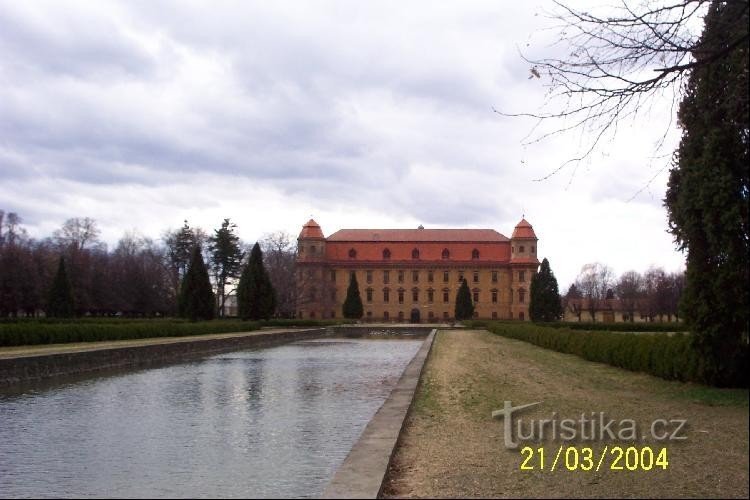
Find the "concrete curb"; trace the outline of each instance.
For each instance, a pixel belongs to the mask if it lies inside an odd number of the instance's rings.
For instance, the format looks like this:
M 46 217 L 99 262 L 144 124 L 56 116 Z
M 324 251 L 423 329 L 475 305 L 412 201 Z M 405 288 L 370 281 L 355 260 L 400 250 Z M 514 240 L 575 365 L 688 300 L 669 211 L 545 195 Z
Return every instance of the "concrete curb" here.
M 26 355 L 0 359 L 0 387 L 31 381 L 103 370 L 151 366 L 160 364 L 184 361 L 211 354 L 251 347 L 264 347 L 306 338 L 316 338 L 328 335 L 327 328 L 305 329 L 268 332 L 259 331 L 249 332 L 244 335 L 234 335 L 226 337 L 202 339 L 198 336 L 177 341 L 168 338 L 162 343 L 130 346 L 36 355 Z
M 391 394 L 371 420 L 324 491 L 322 498 L 377 498 L 380 493 L 386 473 L 406 416 L 411 406 L 421 375 L 423 367 L 431 349 L 437 329 L 433 329 L 425 340 L 420 349 L 406 368 Z

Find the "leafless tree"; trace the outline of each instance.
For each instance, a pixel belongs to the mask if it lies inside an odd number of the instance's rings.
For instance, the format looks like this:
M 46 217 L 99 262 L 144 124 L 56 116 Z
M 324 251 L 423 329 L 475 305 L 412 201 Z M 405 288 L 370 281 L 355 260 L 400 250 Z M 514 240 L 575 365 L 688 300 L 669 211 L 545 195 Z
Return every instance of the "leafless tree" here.
M 591 263 L 583 266 L 579 275 L 576 281 L 577 288 L 581 290 L 583 296 L 586 300 L 587 308 L 592 321 L 596 321 L 596 312 L 601 309 L 609 291 L 612 287 L 614 276 L 612 269 L 604 264 L 598 263 Z
M 629 271 L 622 274 L 615 285 L 615 291 L 623 310 L 628 315 L 629 321 L 634 322 L 636 310 L 640 300 L 643 296 L 643 279 L 639 272 L 633 271 Z
M 54 232 L 53 237 L 61 248 L 65 248 L 75 253 L 83 250 L 89 247 L 94 247 L 100 244 L 98 239 L 100 232 L 94 219 L 87 217 L 82 218 L 76 217 L 67 220 L 62 227 Z
M 538 180 L 545 180 L 570 165 L 576 166 L 590 155 L 605 138 L 613 138 L 621 121 L 635 118 L 654 103 L 655 96 L 667 96 L 672 105 L 672 117 L 688 74 L 696 66 L 713 64 L 742 47 L 747 40 L 747 28 L 737 39 L 718 49 L 701 43 L 702 19 L 711 0 L 621 0 L 617 7 L 602 7 L 591 11 L 573 8 L 555 0 L 556 12 L 549 14 L 559 29 L 559 39 L 548 51 L 564 55 L 558 57 L 534 58 L 522 54 L 523 59 L 530 64 L 531 79 L 539 79 L 547 89 L 542 112 L 512 112 L 508 110 L 495 110 L 502 115 L 530 117 L 538 121 L 526 140 L 526 144 L 535 143 L 554 135 L 572 131 L 582 131 L 587 137 L 578 153 Z M 749 0 L 724 0 L 739 3 L 747 9 Z M 672 123 L 664 123 L 665 135 Z M 736 22 L 743 22 L 741 15 Z
M 259 243 L 263 252 L 265 266 L 277 295 L 277 314 L 282 317 L 289 318 L 294 317 L 296 310 L 297 296 L 296 279 L 296 248 L 290 235 L 282 231 L 265 234 Z

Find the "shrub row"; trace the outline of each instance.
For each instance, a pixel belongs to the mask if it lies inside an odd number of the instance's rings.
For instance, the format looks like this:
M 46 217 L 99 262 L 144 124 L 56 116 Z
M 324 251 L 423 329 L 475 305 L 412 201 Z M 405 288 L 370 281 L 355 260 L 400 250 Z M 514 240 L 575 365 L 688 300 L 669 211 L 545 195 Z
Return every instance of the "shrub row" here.
M 628 322 L 616 323 L 606 323 L 600 322 L 596 323 L 586 322 L 554 322 L 550 323 L 536 323 L 541 326 L 546 326 L 554 328 L 567 328 L 573 330 L 605 331 L 622 332 L 687 332 L 687 326 L 681 322 L 670 322 L 666 323 L 654 322 L 632 323 Z
M 251 331 L 260 329 L 259 323 L 236 320 L 193 322 L 174 320 L 170 321 L 166 320 L 153 321 L 149 320 L 97 323 L 84 321 L 51 323 L 39 322 L 20 322 L 0 324 L 0 346 L 11 346 L 79 342 L 85 342 L 184 336 Z
M 353 322 L 351 321 L 295 319 L 274 319 L 257 322 L 242 321 L 237 319 L 227 319 L 198 322 L 191 322 L 185 319 L 165 318 L 139 319 L 90 317 L 75 319 L 19 319 L 0 322 L 0 346 L 11 346 L 79 342 L 86 342 L 199 335 L 206 334 L 252 331 L 264 327 L 320 327 Z
M 693 348 L 690 334 L 678 333 L 673 335 L 655 334 L 644 334 L 632 335 L 603 331 L 583 331 L 557 326 L 553 328 L 533 324 L 491 323 L 487 326 L 491 332 L 502 336 L 525 341 L 546 348 L 565 353 L 574 354 L 588 360 L 605 363 L 632 371 L 645 372 L 665 379 L 706 383 L 700 378 L 697 354 Z

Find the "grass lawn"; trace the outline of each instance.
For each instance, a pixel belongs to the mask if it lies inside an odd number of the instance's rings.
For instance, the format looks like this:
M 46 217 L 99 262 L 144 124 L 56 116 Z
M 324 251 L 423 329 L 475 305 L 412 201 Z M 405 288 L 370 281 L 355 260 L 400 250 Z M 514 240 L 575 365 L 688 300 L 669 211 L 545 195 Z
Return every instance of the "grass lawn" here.
M 748 497 L 748 390 L 722 389 L 670 381 L 585 360 L 479 330 L 439 332 L 389 471 L 384 491 L 387 497 Z M 655 419 L 686 419 L 685 440 L 667 442 L 643 441 L 567 442 L 547 440 L 525 443 L 535 448 L 544 447 L 548 458 L 545 470 L 519 470 L 524 457 L 519 450 L 505 448 L 503 421 L 490 418 L 493 410 L 502 409 L 505 399 L 516 406 L 540 401 L 544 402 L 517 415 L 522 420 L 551 418 L 554 411 L 559 419 L 601 412 L 613 420 L 633 419 L 641 430 L 648 430 Z M 606 446 L 650 446 L 654 451 L 667 446 L 668 468 L 655 467 L 647 471 L 612 470 L 604 464 L 599 471 L 569 471 L 561 466 L 550 472 L 550 463 L 560 444 L 601 450 Z

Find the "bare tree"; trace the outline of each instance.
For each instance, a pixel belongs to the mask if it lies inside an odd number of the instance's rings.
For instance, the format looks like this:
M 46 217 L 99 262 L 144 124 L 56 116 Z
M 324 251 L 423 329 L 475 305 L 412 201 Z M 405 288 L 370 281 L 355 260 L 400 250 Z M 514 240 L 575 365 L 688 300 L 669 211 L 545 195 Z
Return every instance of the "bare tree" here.
M 620 302 L 623 311 L 627 313 L 629 321 L 634 322 L 636 309 L 640 299 L 643 295 L 643 279 L 639 272 L 633 271 L 629 271 L 622 274 L 617 282 L 615 289 L 616 294 Z
M 540 79 L 548 89 L 542 113 L 498 111 L 501 115 L 531 117 L 538 122 L 527 138 L 527 144 L 538 142 L 554 135 L 576 130 L 590 135 L 580 151 L 539 180 L 548 178 L 571 164 L 576 165 L 589 156 L 605 138 L 613 138 L 622 120 L 636 117 L 651 105 L 655 96 L 668 96 L 674 111 L 688 73 L 696 67 L 715 64 L 736 50 L 740 50 L 747 41 L 747 30 L 725 46 L 719 47 L 705 43 L 700 37 L 703 18 L 710 0 L 641 0 L 637 2 L 622 0 L 618 7 L 602 7 L 591 11 L 575 9 L 555 0 L 557 11 L 549 15 L 559 27 L 559 39 L 550 51 L 564 54 L 560 57 L 532 58 L 522 54 L 523 59 L 531 65 L 531 79 Z M 727 0 L 741 5 L 747 10 L 749 0 Z M 736 23 L 745 22 L 742 16 L 737 16 Z M 665 134 L 672 123 L 664 123 Z
M 292 318 L 297 310 L 296 263 L 296 247 L 291 236 L 287 232 L 280 231 L 272 233 L 265 234 L 259 243 L 263 252 L 265 266 L 277 295 L 277 315 L 286 318 Z
M 614 276 L 611 268 L 600 263 L 591 263 L 583 266 L 575 285 L 580 289 L 586 301 L 586 308 L 590 315 L 592 321 L 596 321 L 596 312 L 601 309 L 609 291 L 611 289 Z
M 76 217 L 67 220 L 62 227 L 53 233 L 53 237 L 61 248 L 67 248 L 73 252 L 77 252 L 86 249 L 88 244 L 89 247 L 94 247 L 100 244 L 98 239 L 100 232 L 94 219 L 87 217 L 82 218 Z

